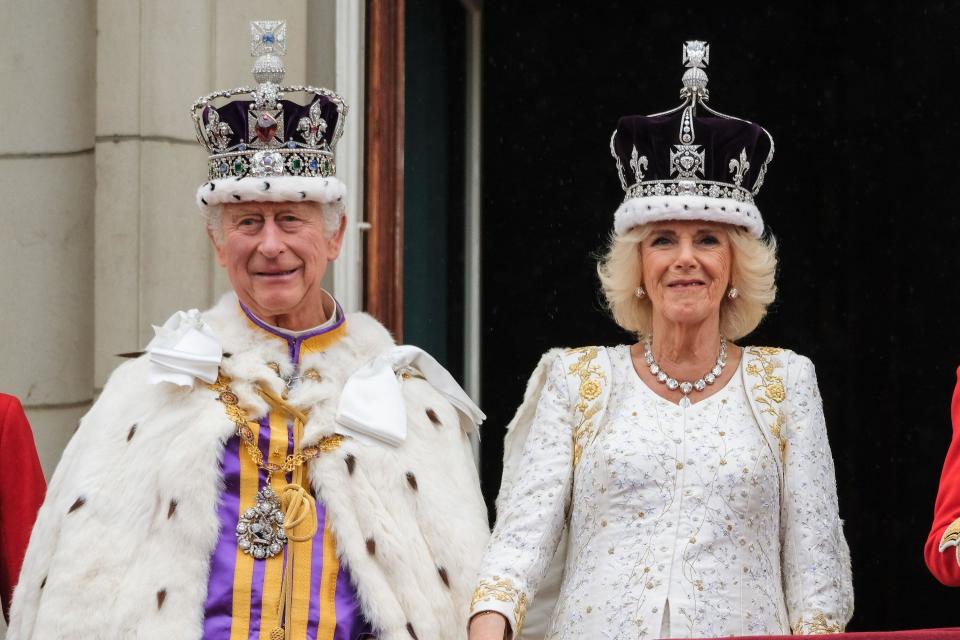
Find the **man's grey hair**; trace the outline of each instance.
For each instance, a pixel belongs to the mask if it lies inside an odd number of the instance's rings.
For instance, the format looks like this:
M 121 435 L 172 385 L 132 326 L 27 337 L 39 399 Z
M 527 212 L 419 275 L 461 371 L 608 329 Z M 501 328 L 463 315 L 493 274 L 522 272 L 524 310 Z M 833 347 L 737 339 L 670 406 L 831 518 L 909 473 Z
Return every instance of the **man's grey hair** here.
M 343 202 L 322 203 L 312 202 L 320 207 L 327 238 L 333 236 L 337 231 L 345 214 L 345 208 Z M 224 235 L 222 220 L 224 205 L 214 205 L 206 208 L 202 213 L 207 227 L 217 245 L 223 241 Z

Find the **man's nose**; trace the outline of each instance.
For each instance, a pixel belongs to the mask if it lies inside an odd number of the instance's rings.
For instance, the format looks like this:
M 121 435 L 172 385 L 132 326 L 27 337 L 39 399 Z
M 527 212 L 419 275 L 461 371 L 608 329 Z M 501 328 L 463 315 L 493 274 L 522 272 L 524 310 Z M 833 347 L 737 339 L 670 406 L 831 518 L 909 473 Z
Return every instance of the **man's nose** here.
M 285 246 L 282 237 L 282 231 L 278 226 L 273 218 L 269 217 L 264 222 L 261 232 L 260 242 L 258 246 L 258 250 L 263 256 L 271 259 L 276 257 L 283 253 Z

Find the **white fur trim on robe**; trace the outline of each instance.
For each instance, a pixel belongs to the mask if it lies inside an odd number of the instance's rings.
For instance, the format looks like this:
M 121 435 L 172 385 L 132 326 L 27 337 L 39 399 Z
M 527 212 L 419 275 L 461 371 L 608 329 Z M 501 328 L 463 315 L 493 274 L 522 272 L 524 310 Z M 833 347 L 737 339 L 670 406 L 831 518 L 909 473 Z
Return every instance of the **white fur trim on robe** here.
M 222 486 L 220 457 L 235 429 L 213 392 L 200 383 L 188 388 L 147 384 L 148 360 L 144 357 L 119 366 L 68 446 L 53 477 L 30 542 L 15 595 L 8 640 L 82 640 L 128 638 L 193 640 L 201 637 L 211 555 L 218 538 L 217 503 Z M 488 537 L 487 519 L 468 439 L 458 413 L 424 380 L 410 378 L 403 386 L 409 428 L 407 440 L 396 448 L 350 441 L 311 462 L 307 473 L 316 494 L 326 505 L 339 555 L 351 569 L 364 615 L 377 628 L 380 640 L 459 640 L 466 638 L 466 618 L 480 559 Z M 306 381 L 290 392 L 288 402 L 310 412 L 304 438 L 305 445 L 333 432 L 333 415 L 342 384 L 352 371 L 393 344 L 386 330 L 367 314 L 349 314 L 344 338 L 324 352 L 303 355 L 302 369 L 316 368 L 321 381 Z M 269 410 L 254 390 L 254 380 L 280 393 L 282 382 L 267 364 L 280 362 L 283 375 L 290 374 L 286 343 L 252 326 L 240 310 L 235 296 L 229 295 L 203 316 L 222 342 L 226 355 L 221 369 L 253 419 Z

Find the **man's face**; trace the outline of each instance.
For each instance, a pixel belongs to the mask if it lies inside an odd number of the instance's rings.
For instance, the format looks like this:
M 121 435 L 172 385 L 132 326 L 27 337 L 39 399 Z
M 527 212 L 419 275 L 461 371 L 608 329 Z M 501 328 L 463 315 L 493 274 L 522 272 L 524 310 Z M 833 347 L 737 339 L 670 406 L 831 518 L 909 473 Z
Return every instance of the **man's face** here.
M 313 202 L 252 202 L 223 205 L 222 216 L 223 239 L 218 244 L 212 237 L 219 264 L 226 269 L 232 285 L 240 300 L 257 316 L 273 324 L 294 330 L 305 329 L 321 323 L 325 319 L 320 284 L 328 264 L 338 256 L 345 227 L 343 219 L 338 230 L 330 236 L 326 231 L 321 205 Z

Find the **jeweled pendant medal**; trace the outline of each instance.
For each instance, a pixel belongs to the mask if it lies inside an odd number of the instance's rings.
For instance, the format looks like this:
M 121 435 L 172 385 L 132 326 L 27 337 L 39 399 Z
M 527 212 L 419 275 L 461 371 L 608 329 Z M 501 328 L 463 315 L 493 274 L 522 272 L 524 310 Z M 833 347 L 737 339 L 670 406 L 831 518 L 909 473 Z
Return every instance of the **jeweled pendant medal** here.
M 256 506 L 246 509 L 239 519 L 236 529 L 239 549 L 256 559 L 265 559 L 278 555 L 283 549 L 287 541 L 286 534 L 284 528 L 285 517 L 280 508 L 280 501 L 270 487 L 266 486 L 258 492 L 256 499 Z

